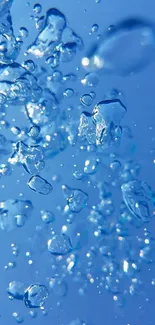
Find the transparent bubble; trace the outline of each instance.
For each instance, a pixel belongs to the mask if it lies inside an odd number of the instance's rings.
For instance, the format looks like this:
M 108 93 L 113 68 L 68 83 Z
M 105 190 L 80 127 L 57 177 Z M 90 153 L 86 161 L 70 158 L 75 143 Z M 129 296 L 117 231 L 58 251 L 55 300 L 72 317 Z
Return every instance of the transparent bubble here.
M 100 159 L 92 156 L 93 157 L 88 158 L 85 162 L 84 173 L 89 175 L 94 174 L 96 173 L 99 167 L 100 161 Z
M 7 164 L 0 164 L 0 175 L 3 176 L 10 176 L 12 172 L 9 164 L 5 165 Z
M 13 63 L 16 59 L 19 53 L 22 43 L 20 40 L 18 40 L 15 38 L 13 29 L 11 16 L 9 11 L 6 11 L 4 17 L 1 17 L 0 24 L 0 63 L 3 64 L 9 64 Z M 1 7 L 6 6 L 10 7 L 11 1 L 1 1 L 0 6 L 0 8 L 2 8 L 2 12 L 0 9 L 0 16 L 4 15 L 3 14 L 3 9 L 5 9 Z M 5 4 L 4 6 L 4 2 L 5 2 Z
M 21 27 L 19 30 L 20 34 L 22 37 L 23 38 L 24 38 L 28 37 L 29 33 L 27 29 L 25 27 Z
M 65 281 L 65 280 L 55 277 L 56 278 L 51 278 L 49 282 L 49 286 L 51 291 L 57 296 L 59 297 L 63 297 L 67 295 L 68 290 L 68 286 L 66 282 Z
M 27 60 L 23 62 L 22 66 L 26 69 L 31 72 L 34 72 L 35 70 L 35 65 L 34 61 L 30 60 Z
M 74 43 L 66 43 L 59 46 L 59 52 L 60 58 L 60 62 L 69 62 L 73 60 L 76 54 L 77 45 L 74 41 Z
M 29 314 L 31 318 L 36 318 L 37 316 L 37 312 L 33 310 L 30 310 Z
M 142 223 L 149 222 L 149 221 L 151 217 L 154 213 L 155 205 L 155 196 L 152 190 L 147 184 L 146 182 L 138 180 L 134 180 L 124 184 L 121 186 L 123 198 L 125 203 L 127 207 L 134 217 L 138 218 Z
M 59 234 L 61 235 L 55 235 L 50 239 L 49 239 L 47 244 L 48 248 L 48 251 L 54 255 L 65 255 L 69 253 L 72 249 L 72 246 L 71 241 L 68 235 L 64 234 Z
M 97 104 L 94 108 L 92 114 L 90 113 L 84 112 L 81 114 L 79 128 L 79 136 L 87 140 L 89 144 L 95 144 L 102 147 L 104 149 L 108 148 L 116 143 L 120 140 L 122 132 L 120 123 L 126 112 L 126 108 L 120 100 L 116 99 L 114 100 L 105 100 Z
M 69 323 L 68 325 L 86 325 L 86 323 L 78 318 L 74 320 Z
M 0 4 L 0 17 L 4 16 L 8 11 L 10 8 L 13 2 L 13 0 L 8 0 L 10 1 L 1 1 Z
M 116 160 L 115 160 L 111 163 L 110 164 L 110 169 L 111 167 L 112 171 L 116 171 L 116 172 L 120 170 L 121 166 L 121 165 L 120 161 Z
M 19 214 L 15 216 L 16 223 L 17 227 L 23 227 L 25 224 L 27 220 L 27 216 L 23 214 Z
M 129 292 L 132 296 L 134 295 L 138 295 L 142 294 L 144 289 L 142 281 L 137 278 L 132 278 L 130 287 L 129 288 Z
M 85 106 L 90 106 L 92 104 L 93 98 L 92 99 L 91 95 L 87 94 L 84 94 L 80 99 L 81 103 Z
M 31 215 L 33 208 L 31 201 L 25 200 L 14 200 L 8 199 L 8 200 L 0 202 L 0 229 L 4 231 L 10 231 L 16 228 L 17 224 L 17 220 L 15 216 L 19 215 L 18 214 L 26 216 L 27 218 Z
M 28 135 L 33 138 L 35 138 L 39 136 L 40 131 L 40 127 L 38 126 L 32 126 L 29 130 L 29 131 Z
M 99 28 L 98 24 L 93 24 L 92 29 L 91 27 L 91 32 L 97 32 Z
M 24 319 L 19 312 L 13 312 L 12 316 L 13 316 L 16 321 L 16 322 L 20 324 L 24 322 Z
M 12 164 L 21 163 L 27 172 L 31 174 L 39 173 L 44 167 L 44 163 L 43 161 L 44 157 L 42 148 L 40 147 L 42 146 L 29 146 L 24 143 L 25 142 L 20 141 L 16 143 L 16 144 L 14 152 L 9 160 L 10 163 Z
M 46 287 L 46 286 L 38 284 L 31 284 L 26 290 L 24 296 L 24 302 L 27 308 L 38 308 L 44 305 L 44 304 L 48 298 L 48 291 Z
M 98 85 L 99 79 L 97 74 L 92 72 L 93 73 L 87 73 L 84 77 L 84 79 L 81 79 L 81 82 L 84 86 L 95 87 Z
M 43 195 L 47 195 L 51 193 L 53 189 L 52 185 L 49 183 L 43 178 L 38 175 L 34 175 L 36 176 L 32 176 L 29 180 L 27 184 L 28 184 L 29 188 L 38 193 Z
M 23 283 L 19 281 L 12 281 L 11 283 L 10 281 L 8 288 L 7 287 L 7 292 L 9 296 L 10 300 L 11 299 L 23 300 L 24 295 L 25 287 Z
M 63 97 L 70 98 L 74 96 L 74 90 L 70 88 L 67 88 L 64 93 L 63 95 L 65 96 Z
M 46 125 L 53 121 L 56 117 L 58 113 L 58 107 L 55 96 L 48 90 L 46 89 L 42 92 L 42 96 L 36 99 L 38 100 L 34 102 L 28 101 L 26 107 L 26 112 L 31 122 L 36 126 L 41 126 Z
M 73 175 L 75 178 L 75 179 L 80 180 L 84 179 L 85 177 L 84 173 L 82 171 L 78 171 L 78 170 L 74 172 Z
M 42 6 L 38 3 L 36 3 L 33 8 L 33 10 L 36 14 L 40 14 L 42 10 Z
M 65 44 L 72 44 L 72 45 L 76 44 L 77 48 L 81 50 L 83 49 L 83 42 L 81 38 L 81 37 L 78 36 L 69 26 L 69 25 L 63 30 L 62 37 L 62 42 Z
M 40 16 L 42 17 L 37 17 L 37 19 L 35 21 L 35 26 L 38 31 L 42 30 L 44 26 L 45 22 L 45 16 Z
M 99 70 L 101 69 L 105 72 L 111 72 L 119 74 L 126 75 L 131 73 L 135 73 L 139 71 L 147 65 L 153 60 L 155 51 L 155 32 L 154 25 L 150 22 L 146 20 L 139 18 L 129 18 L 131 19 L 124 20 L 116 24 L 114 28 L 111 28 L 104 32 L 100 38 L 99 42 L 94 45 L 86 57 L 82 59 L 82 63 L 85 68 L 89 71 Z M 131 45 L 132 47 L 132 51 L 130 51 Z
M 88 200 L 88 195 L 86 193 L 79 189 L 74 189 L 70 188 L 65 185 L 63 185 L 62 188 L 64 192 L 64 194 L 67 200 L 67 203 L 69 207 L 70 211 L 77 213 L 81 211 L 86 205 Z
M 12 253 L 14 256 L 18 256 L 20 252 L 18 245 L 14 244 L 11 244 Z
M 46 210 L 42 210 L 40 211 L 41 213 L 41 218 L 43 222 L 47 223 L 47 224 L 55 221 L 55 217 L 53 213 L 53 212 Z
M 66 21 L 65 17 L 58 9 L 52 8 L 47 11 L 44 25 L 33 44 L 28 47 L 28 52 L 34 55 L 39 58 L 52 53 L 55 48 L 55 46 L 59 44 L 62 34 L 63 31 L 66 26 Z

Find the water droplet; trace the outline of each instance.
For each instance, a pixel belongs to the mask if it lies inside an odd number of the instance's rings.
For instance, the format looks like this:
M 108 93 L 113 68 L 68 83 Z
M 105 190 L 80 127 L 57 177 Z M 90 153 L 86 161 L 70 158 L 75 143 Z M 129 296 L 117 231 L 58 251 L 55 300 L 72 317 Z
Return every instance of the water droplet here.
M 47 195 L 50 194 L 53 189 L 52 185 L 49 183 L 43 178 L 38 175 L 35 175 L 30 178 L 28 182 L 28 186 L 34 191 L 38 193 L 43 195 Z
M 48 298 L 48 291 L 46 287 L 46 286 L 38 284 L 31 284 L 26 290 L 24 296 L 24 302 L 27 308 L 38 308 L 44 305 L 44 304 Z
M 55 235 L 50 239 L 49 239 L 47 244 L 49 252 L 53 254 L 54 255 L 65 255 L 69 253 L 72 249 L 72 245 L 69 236 L 65 234 L 61 234 L 59 235 Z

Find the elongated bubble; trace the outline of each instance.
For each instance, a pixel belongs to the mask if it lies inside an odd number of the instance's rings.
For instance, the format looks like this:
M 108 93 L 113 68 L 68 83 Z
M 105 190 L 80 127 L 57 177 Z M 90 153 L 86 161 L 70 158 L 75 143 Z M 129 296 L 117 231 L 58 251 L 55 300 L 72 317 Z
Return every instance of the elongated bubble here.
M 123 198 L 126 205 L 133 216 L 139 219 L 143 222 L 149 222 L 151 217 L 154 215 L 155 211 L 155 195 L 150 187 L 151 186 L 148 186 L 146 182 L 138 180 L 134 180 L 127 183 L 123 184 L 121 188 L 122 190 Z
M 28 184 L 29 188 L 38 193 L 43 195 L 47 195 L 50 194 L 53 189 L 52 185 L 46 180 L 38 175 L 33 175 L 35 176 L 32 176 L 29 180 L 27 184 Z
M 91 49 L 86 56 L 82 60 L 82 64 L 88 71 L 103 70 L 103 72 L 120 74 L 123 75 L 127 75 L 131 73 L 135 73 L 141 70 L 153 60 L 155 56 L 155 26 L 151 22 L 136 17 L 125 20 L 120 22 L 111 28 L 104 32 L 100 39 Z

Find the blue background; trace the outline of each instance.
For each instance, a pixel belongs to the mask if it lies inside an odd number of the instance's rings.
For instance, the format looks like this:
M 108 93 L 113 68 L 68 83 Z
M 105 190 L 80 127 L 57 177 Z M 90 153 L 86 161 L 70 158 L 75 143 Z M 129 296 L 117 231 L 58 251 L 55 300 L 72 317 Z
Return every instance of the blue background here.
M 31 319 L 23 303 L 19 301 L 10 301 L 6 293 L 6 289 L 10 281 L 19 280 L 27 284 L 38 282 L 46 284 L 45 277 L 52 276 L 52 265 L 55 261 L 44 252 L 44 244 L 47 239 L 47 229 L 36 232 L 35 227 L 41 224 L 39 210 L 47 208 L 55 213 L 56 219 L 54 230 L 60 230 L 66 219 L 56 207 L 64 202 L 61 187 L 62 183 L 74 187 L 78 187 L 78 182 L 71 176 L 74 169 L 74 164 L 80 164 L 80 156 L 72 157 L 75 149 L 71 147 L 48 162 L 45 171 L 42 172 L 42 176 L 51 181 L 54 188 L 53 193 L 49 196 L 43 197 L 31 191 L 26 184 L 29 176 L 23 172 L 23 167 L 15 167 L 12 176 L 0 179 L 0 201 L 10 198 L 18 198 L 20 193 L 23 193 L 23 197 L 32 201 L 35 208 L 31 217 L 23 228 L 16 229 L 12 232 L 0 234 L 0 246 L 1 250 L 0 267 L 1 271 L 0 284 L 0 315 L 1 313 L 0 324 L 4 325 L 11 324 L 15 322 L 12 316 L 13 311 L 20 312 L 26 324 L 31 321 L 35 324 L 67 324 L 78 317 L 84 320 L 87 324 L 104 325 L 143 325 L 154 324 L 154 294 L 155 289 L 151 284 L 151 280 L 155 275 L 155 268 L 151 265 L 144 265 L 140 276 L 145 285 L 143 294 L 129 297 L 124 307 L 120 309 L 115 307 L 111 295 L 104 290 L 99 295 L 97 287 L 97 281 L 92 285 L 88 286 L 86 294 L 81 297 L 78 293 L 78 286 L 70 280 L 68 280 L 69 291 L 66 297 L 62 299 L 52 295 L 46 305 L 47 317 L 39 311 L 37 318 Z M 141 178 L 146 180 L 151 187 L 155 188 L 155 181 L 153 160 L 155 157 L 150 152 L 155 146 L 155 135 L 154 131 L 155 125 L 155 98 L 154 94 L 155 84 L 155 63 L 153 63 L 138 74 L 124 78 L 116 76 L 100 76 L 99 83 L 95 90 L 97 95 L 94 103 L 102 99 L 105 93 L 111 88 L 118 88 L 124 93 L 127 112 L 124 123 L 131 128 L 136 146 L 135 160 L 142 165 Z M 62 68 L 65 73 L 72 72 L 77 74 L 80 79 L 85 73 L 80 64 L 82 56 L 95 39 L 97 35 L 89 35 L 92 25 L 97 23 L 99 27 L 98 33 L 102 33 L 108 26 L 122 19 L 137 15 L 154 21 L 154 14 L 155 6 L 154 1 L 134 0 L 127 1 L 121 0 L 102 0 L 98 4 L 93 0 L 48 0 L 40 2 L 45 13 L 50 7 L 55 7 L 64 13 L 70 25 L 83 40 L 84 44 L 84 52 L 77 54 L 76 58 L 72 63 L 64 65 Z M 29 30 L 29 36 L 24 43 L 25 48 L 34 40 L 37 34 L 33 20 L 29 18 L 33 13 L 34 1 L 30 1 L 30 6 L 26 6 L 26 1 L 15 0 L 11 10 L 15 35 L 19 34 L 19 28 L 23 26 Z M 71 231 L 71 237 L 74 242 L 77 229 L 81 229 L 85 233 L 85 217 L 88 210 L 84 210 L 76 220 Z M 27 124 L 26 118 L 19 112 L 19 107 L 12 107 L 9 113 L 9 119 L 16 118 L 15 124 L 21 127 Z M 81 86 L 79 80 L 73 87 L 79 94 L 73 99 L 69 100 L 69 105 L 78 105 L 80 96 L 88 91 Z M 33 237 L 35 247 L 32 255 L 33 265 L 28 265 L 28 260 L 25 256 L 25 252 L 31 249 L 29 237 Z M 18 244 L 21 252 L 17 258 L 12 257 L 11 248 L 12 243 Z M 4 266 L 12 261 L 16 261 L 17 265 L 14 269 L 4 271 Z M 52 182 L 52 177 L 55 173 L 61 175 L 60 183 Z M 24 58 L 24 47 L 17 61 L 21 62 Z M 92 203 L 91 188 L 89 192 L 89 207 Z M 154 222 L 151 222 L 150 228 L 154 236 Z M 137 230 L 133 229 L 133 238 Z M 77 67 L 81 67 L 79 71 L 75 71 Z M 60 307 L 56 304 L 60 300 Z

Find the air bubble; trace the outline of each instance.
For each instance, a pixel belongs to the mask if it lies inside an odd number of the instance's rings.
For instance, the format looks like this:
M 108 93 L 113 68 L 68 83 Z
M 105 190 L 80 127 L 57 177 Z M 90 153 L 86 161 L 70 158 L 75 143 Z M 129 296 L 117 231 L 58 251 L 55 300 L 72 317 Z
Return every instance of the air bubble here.
M 121 186 L 124 201 L 127 207 L 134 217 L 138 218 L 142 223 L 149 222 L 151 217 L 154 213 L 155 199 L 155 195 L 152 190 L 147 184 L 146 182 L 137 180 L 134 180 L 129 182 L 122 185 L 122 188 Z
M 87 94 L 84 94 L 80 99 L 81 103 L 85 106 L 90 106 L 92 104 L 93 98 L 92 99 L 91 95 Z
M 49 183 L 43 178 L 38 175 L 34 175 L 36 176 L 32 176 L 29 180 L 27 184 L 28 184 L 29 188 L 38 193 L 43 195 L 47 195 L 51 193 L 53 189 L 52 185 Z
M 155 29 L 153 24 L 147 20 L 143 20 L 139 18 L 129 18 L 129 19 L 121 21 L 117 24 L 111 30 L 111 28 L 104 32 L 99 41 L 90 50 L 87 56 L 82 59 L 82 63 L 85 68 L 89 71 L 94 71 L 102 69 L 104 72 L 113 73 L 124 75 L 135 73 L 141 70 L 150 63 L 154 59 L 155 49 Z M 132 47 L 132 51 L 130 51 L 131 45 Z
M 70 211 L 77 213 L 81 211 L 86 205 L 88 200 L 88 195 L 86 193 L 79 189 L 74 189 L 70 188 L 65 185 L 63 185 L 62 188 L 64 192 L 64 194 L 67 200 L 67 203 L 69 207 Z
M 7 292 L 9 296 L 10 300 L 11 299 L 23 300 L 24 295 L 25 287 L 23 283 L 19 281 L 12 281 L 11 283 L 10 281 L 8 288 L 7 287 Z
M 67 282 L 66 284 L 65 280 L 55 277 L 56 278 L 51 278 L 49 282 L 49 285 L 50 289 L 52 292 L 53 293 L 57 296 L 59 297 L 63 297 L 67 295 L 68 289 Z
M 46 286 L 38 284 L 33 284 L 27 288 L 24 295 L 24 302 L 27 308 L 38 308 L 44 305 L 44 304 L 48 298 L 48 291 L 46 287 Z
M 65 234 L 61 234 L 59 235 L 55 235 L 50 239 L 49 239 L 47 244 L 48 248 L 48 250 L 51 254 L 56 255 L 65 255 L 69 253 L 72 249 L 72 245 L 69 236 Z
M 25 27 L 21 27 L 19 30 L 20 34 L 23 39 L 28 37 L 29 36 L 29 32 L 28 31 Z
M 33 8 L 33 10 L 36 14 L 40 14 L 42 10 L 42 6 L 38 3 L 36 3 Z
M 48 223 L 47 224 L 55 221 L 55 217 L 53 213 L 53 212 L 46 210 L 41 210 L 41 218 L 44 223 Z

